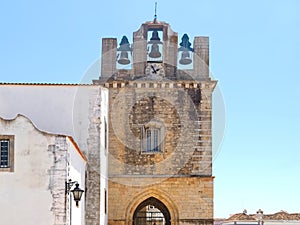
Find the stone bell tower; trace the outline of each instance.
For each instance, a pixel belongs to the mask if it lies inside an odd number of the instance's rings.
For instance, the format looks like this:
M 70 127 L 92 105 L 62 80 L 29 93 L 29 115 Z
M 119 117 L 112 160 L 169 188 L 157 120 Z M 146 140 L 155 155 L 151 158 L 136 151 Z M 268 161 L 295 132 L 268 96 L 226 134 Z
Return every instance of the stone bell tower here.
M 213 224 L 213 187 L 212 164 L 212 93 L 217 82 L 209 77 L 209 44 L 208 37 L 195 37 L 192 44 L 187 34 L 183 34 L 178 42 L 178 34 L 170 29 L 170 24 L 155 19 L 141 25 L 140 29 L 133 33 L 133 43 L 125 36 L 118 43 L 116 38 L 103 38 L 102 43 L 101 77 L 93 83 L 107 89 L 108 97 L 108 109 L 107 135 L 108 175 L 108 194 L 107 209 L 108 225 L 150 225 Z

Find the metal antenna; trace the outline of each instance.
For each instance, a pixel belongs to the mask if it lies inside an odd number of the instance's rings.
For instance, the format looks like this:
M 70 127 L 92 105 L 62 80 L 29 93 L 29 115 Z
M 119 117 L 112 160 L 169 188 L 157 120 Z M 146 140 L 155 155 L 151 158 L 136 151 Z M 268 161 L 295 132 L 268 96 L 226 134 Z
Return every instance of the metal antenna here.
M 157 2 L 155 2 L 155 9 L 154 22 L 156 22 L 157 18 Z

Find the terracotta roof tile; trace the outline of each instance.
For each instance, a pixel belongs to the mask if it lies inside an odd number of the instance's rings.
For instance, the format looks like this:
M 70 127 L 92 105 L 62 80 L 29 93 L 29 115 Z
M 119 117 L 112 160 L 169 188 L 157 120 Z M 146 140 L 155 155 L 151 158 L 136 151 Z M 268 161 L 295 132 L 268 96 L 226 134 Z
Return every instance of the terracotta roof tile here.
M 255 221 L 255 219 L 252 215 L 248 215 L 244 213 L 237 213 L 239 214 L 235 214 L 231 216 L 231 217 L 226 220 L 230 221 Z
M 263 220 L 266 221 L 273 221 L 284 220 L 289 221 L 294 220 L 300 220 L 300 213 L 296 213 L 290 214 L 284 211 L 282 211 L 272 214 L 264 214 L 263 216 Z M 256 221 L 257 219 L 257 215 L 255 214 L 248 214 L 242 213 L 238 213 L 231 216 L 231 217 L 226 220 L 227 221 Z

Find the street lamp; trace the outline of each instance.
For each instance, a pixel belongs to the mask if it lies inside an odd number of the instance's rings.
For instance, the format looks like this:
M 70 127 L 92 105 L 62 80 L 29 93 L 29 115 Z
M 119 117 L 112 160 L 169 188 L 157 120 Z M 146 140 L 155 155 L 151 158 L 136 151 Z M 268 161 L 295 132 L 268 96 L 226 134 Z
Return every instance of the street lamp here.
M 73 193 L 73 198 L 76 203 L 76 207 L 79 207 L 79 202 L 81 199 L 82 195 L 84 191 L 85 190 L 80 189 L 79 187 L 79 183 L 76 181 L 72 181 L 70 178 L 69 182 L 66 182 L 66 194 Z M 72 191 L 71 189 L 74 184 L 75 184 L 75 187 Z
M 74 201 L 76 202 L 76 207 L 80 207 L 79 206 L 78 202 L 81 200 L 82 195 L 84 191 L 83 190 L 79 188 L 79 184 L 77 182 L 75 185 L 75 188 L 71 191 L 73 194 Z

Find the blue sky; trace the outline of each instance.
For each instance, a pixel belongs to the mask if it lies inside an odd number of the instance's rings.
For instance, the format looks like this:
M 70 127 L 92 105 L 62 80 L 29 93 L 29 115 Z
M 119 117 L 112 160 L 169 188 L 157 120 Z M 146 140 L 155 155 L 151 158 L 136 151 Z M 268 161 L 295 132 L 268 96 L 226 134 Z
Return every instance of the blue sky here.
M 300 50 L 300 0 L 255 0 L 249 1 L 227 0 L 204 0 L 176 1 L 158 0 L 158 19 L 169 23 L 174 31 L 178 32 L 180 37 L 187 32 L 191 39 L 195 36 L 210 36 L 210 68 L 215 79 L 219 80 L 218 84 L 224 98 L 226 113 L 226 126 L 224 140 L 214 161 L 215 189 L 215 217 L 225 217 L 247 209 L 249 213 L 255 213 L 260 207 L 266 213 L 272 213 L 282 210 L 290 212 L 300 212 L 300 149 L 299 144 L 300 108 L 299 104 L 300 94 L 299 84 L 300 80 L 299 58 Z M 87 69 L 100 55 L 101 37 L 116 37 L 120 40 L 124 34 L 131 40 L 133 32 L 137 30 L 143 22 L 153 19 L 155 0 L 100 1 L 90 0 L 85 1 L 71 0 L 58 1 L 17 0 L 2 2 L 0 9 L 0 82 L 30 82 L 77 83 L 81 81 Z

